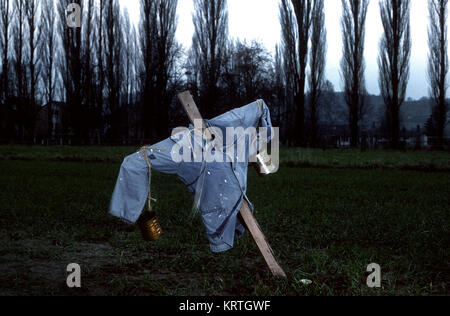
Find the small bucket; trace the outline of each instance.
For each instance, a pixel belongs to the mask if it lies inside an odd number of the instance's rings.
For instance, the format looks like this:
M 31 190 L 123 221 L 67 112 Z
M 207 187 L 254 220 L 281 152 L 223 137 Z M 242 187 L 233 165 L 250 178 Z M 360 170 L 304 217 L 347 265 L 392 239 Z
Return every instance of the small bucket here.
M 160 225 L 155 212 L 144 211 L 141 215 L 138 221 L 138 224 L 142 234 L 144 240 L 147 241 L 155 241 L 159 239 L 161 237 L 162 233 L 162 229 Z

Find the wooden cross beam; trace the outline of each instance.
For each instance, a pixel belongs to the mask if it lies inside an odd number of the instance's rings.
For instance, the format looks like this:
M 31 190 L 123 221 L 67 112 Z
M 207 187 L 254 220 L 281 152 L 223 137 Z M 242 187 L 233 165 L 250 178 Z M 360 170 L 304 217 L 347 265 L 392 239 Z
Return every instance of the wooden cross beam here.
M 244 197 L 242 206 L 240 210 L 240 215 L 246 227 L 252 236 L 266 262 L 270 270 L 274 276 L 286 278 L 287 276 L 275 258 L 273 251 L 266 239 L 256 219 L 251 211 L 248 203 Z M 213 138 L 207 129 L 202 117 L 189 91 L 178 94 L 178 97 L 183 107 L 192 123 L 197 120 L 202 120 L 202 127 L 205 133 L 205 138 L 209 139 Z

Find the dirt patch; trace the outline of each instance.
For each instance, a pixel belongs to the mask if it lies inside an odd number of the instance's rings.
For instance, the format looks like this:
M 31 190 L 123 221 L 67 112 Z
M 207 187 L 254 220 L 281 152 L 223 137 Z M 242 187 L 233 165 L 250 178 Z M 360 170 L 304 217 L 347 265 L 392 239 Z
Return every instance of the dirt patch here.
M 68 273 L 66 270 L 68 265 L 72 263 L 78 263 L 82 268 L 82 273 L 88 273 L 93 270 L 108 265 L 114 265 L 119 263 L 120 259 L 116 254 L 112 246 L 108 244 L 96 243 L 74 243 L 68 247 L 51 241 L 41 240 L 23 240 L 21 241 L 10 241 L 7 246 L 3 245 L 1 261 L 0 262 L 0 295 L 14 295 L 15 291 L 19 287 L 31 289 L 35 283 L 39 288 L 46 285 L 49 287 L 58 288 L 65 283 Z
M 117 248 L 107 243 L 74 242 L 69 245 L 49 240 L 29 240 L 11 241 L 2 245 L 0 263 L 0 295 L 108 295 L 122 291 L 127 295 L 161 295 L 161 287 L 175 288 L 195 283 L 204 278 L 202 273 L 185 272 L 181 271 L 174 272 L 154 266 L 150 258 L 140 260 L 135 251 L 129 248 Z M 70 272 L 65 271 L 70 263 L 76 263 L 80 265 L 82 273 L 82 289 L 69 289 L 66 284 L 66 280 Z M 168 260 L 176 260 L 177 254 L 164 254 Z M 148 254 L 152 257 L 150 248 Z

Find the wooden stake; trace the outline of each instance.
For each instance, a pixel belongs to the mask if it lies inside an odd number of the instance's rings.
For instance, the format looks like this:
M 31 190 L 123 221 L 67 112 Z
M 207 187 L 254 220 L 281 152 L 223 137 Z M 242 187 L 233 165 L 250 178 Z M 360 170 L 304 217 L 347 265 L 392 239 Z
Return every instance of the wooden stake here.
M 249 207 L 248 203 L 244 198 L 243 204 L 240 210 L 240 213 L 249 231 L 258 247 L 268 266 L 274 276 L 286 278 L 286 274 L 276 260 L 272 249 L 266 239 L 255 217 L 251 211 Z
M 253 238 L 266 262 L 270 270 L 274 276 L 286 278 L 287 277 L 285 273 L 274 257 L 273 251 L 266 239 L 256 219 L 251 211 L 247 201 L 244 199 L 240 210 L 240 214 L 246 226 Z M 212 138 L 211 134 L 206 130 L 206 126 L 189 90 L 184 92 L 179 94 L 178 97 L 190 119 L 193 124 L 195 120 L 201 120 L 203 129 L 205 130 L 205 138 L 209 137 Z
M 204 133 L 205 139 L 208 140 L 212 139 L 212 135 L 210 134 L 209 130 L 206 129 L 206 126 L 204 121 L 200 113 L 198 108 L 195 103 L 191 94 L 189 91 L 185 91 L 185 92 L 178 94 L 178 97 L 191 122 L 195 125 L 196 123 L 201 122 L 202 125 L 201 128 Z M 194 122 L 197 121 L 199 122 Z

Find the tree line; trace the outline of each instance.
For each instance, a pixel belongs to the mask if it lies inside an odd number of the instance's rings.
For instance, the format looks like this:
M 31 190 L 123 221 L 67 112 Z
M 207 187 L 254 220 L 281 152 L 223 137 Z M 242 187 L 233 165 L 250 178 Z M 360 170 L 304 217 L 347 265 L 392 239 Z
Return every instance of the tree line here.
M 305 128 L 305 120 L 309 121 L 312 129 L 312 140 L 314 145 L 317 125 L 317 97 L 324 85 L 323 70 L 325 61 L 326 41 L 322 38 L 326 31 L 323 21 L 323 0 L 282 0 L 280 6 L 280 19 L 283 31 L 282 44 L 286 77 L 285 84 L 293 97 L 290 101 L 296 113 L 295 126 L 296 132 L 291 134 L 298 145 L 303 145 L 307 139 L 307 132 Z M 404 102 L 409 75 L 411 48 L 410 13 L 410 0 L 380 0 L 379 5 L 383 31 L 379 46 L 379 86 L 385 105 L 385 124 L 392 146 L 397 149 L 400 145 L 400 110 Z M 341 24 L 343 44 L 343 56 L 341 62 L 341 75 L 347 108 L 347 116 L 351 139 L 351 145 L 355 147 L 360 143 L 361 122 L 369 110 L 366 99 L 364 47 L 365 37 L 365 26 L 369 0 L 341 0 L 342 4 Z M 447 92 L 448 58 L 447 28 L 448 0 L 428 0 L 430 21 L 429 32 L 429 60 L 428 75 L 431 98 L 433 102 L 433 112 L 431 123 L 435 128 L 439 148 L 444 145 L 444 132 L 447 122 L 448 106 L 446 96 Z M 309 96 L 309 111 L 306 110 L 305 94 Z M 309 91 L 305 91 L 305 83 L 309 79 Z M 306 74 L 309 67 L 310 73 Z
M 211 118 L 232 108 L 262 98 L 271 107 L 274 124 L 281 127 L 282 142 L 295 146 L 319 146 L 321 142 L 320 124 L 325 120 L 332 124 L 338 111 L 332 106 L 336 97 L 333 86 L 325 77 L 327 45 L 324 0 L 279 0 L 279 18 L 282 30 L 280 41 L 273 54 L 258 41 L 246 42 L 231 39 L 228 33 L 228 9 L 226 0 L 194 0 L 195 11 L 193 15 L 194 32 L 191 48 L 185 49 L 175 38 L 177 27 L 177 0 L 140 0 L 140 19 L 138 25 L 131 20 L 126 8 L 121 8 L 117 0 L 0 0 L 0 115 L 0 140 L 36 142 L 38 123 L 45 108 L 46 142 L 51 143 L 60 135 L 69 136 L 72 144 L 137 143 L 151 143 L 168 136 L 171 128 L 186 122 L 175 96 L 177 92 L 188 88 L 194 94 L 205 117 Z M 394 149 L 400 146 L 401 111 L 408 83 L 411 51 L 410 0 L 379 0 L 383 33 L 379 46 L 379 86 L 385 104 L 384 127 Z M 343 92 L 346 108 L 344 114 L 353 147 L 360 145 L 363 120 L 371 111 L 365 84 L 364 42 L 368 0 L 342 0 L 341 24 L 343 44 L 343 56 L 340 64 Z M 448 111 L 447 98 L 448 53 L 447 32 L 448 0 L 428 0 L 430 17 L 428 37 L 429 53 L 428 78 L 434 113 L 428 123 L 438 139 L 439 146 L 443 146 Z M 67 23 L 68 7 L 72 2 L 81 7 L 81 27 L 69 27 Z

